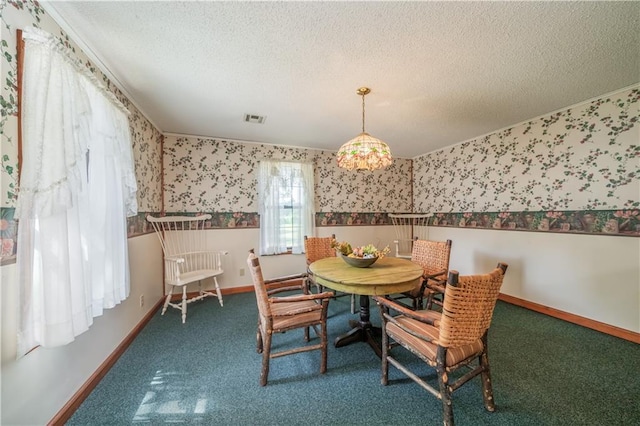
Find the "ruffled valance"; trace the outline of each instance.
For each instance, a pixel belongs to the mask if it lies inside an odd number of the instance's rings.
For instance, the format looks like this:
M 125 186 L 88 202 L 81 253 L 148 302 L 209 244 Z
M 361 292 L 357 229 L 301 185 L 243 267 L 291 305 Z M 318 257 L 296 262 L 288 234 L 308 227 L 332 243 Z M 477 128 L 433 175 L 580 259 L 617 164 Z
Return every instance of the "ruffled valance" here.
M 136 215 L 137 211 L 136 191 L 137 187 L 135 176 L 128 119 L 129 112 L 120 101 L 99 82 L 93 74 L 71 56 L 70 52 L 59 39 L 39 29 L 30 27 L 22 31 L 25 47 L 22 95 L 22 116 L 23 160 L 20 172 L 19 193 L 17 202 L 16 217 L 21 218 L 47 217 L 73 207 L 76 203 L 73 196 L 84 190 L 87 182 L 87 162 L 90 139 L 97 134 L 108 132 L 106 144 L 120 163 L 128 216 Z M 111 104 L 110 108 L 93 108 L 88 94 Z M 98 117 L 102 115 L 109 113 L 109 117 Z

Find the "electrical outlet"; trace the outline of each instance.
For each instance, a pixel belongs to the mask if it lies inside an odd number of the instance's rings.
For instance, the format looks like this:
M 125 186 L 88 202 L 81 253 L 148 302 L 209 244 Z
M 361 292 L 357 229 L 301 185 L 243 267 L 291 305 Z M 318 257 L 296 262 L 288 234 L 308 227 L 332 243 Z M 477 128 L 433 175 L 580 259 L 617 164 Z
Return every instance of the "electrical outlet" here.
M 241 276 L 241 277 L 245 275 L 245 271 L 242 267 L 239 271 L 239 276 Z
M 143 307 L 144 305 L 144 295 L 140 295 L 139 301 L 140 307 Z

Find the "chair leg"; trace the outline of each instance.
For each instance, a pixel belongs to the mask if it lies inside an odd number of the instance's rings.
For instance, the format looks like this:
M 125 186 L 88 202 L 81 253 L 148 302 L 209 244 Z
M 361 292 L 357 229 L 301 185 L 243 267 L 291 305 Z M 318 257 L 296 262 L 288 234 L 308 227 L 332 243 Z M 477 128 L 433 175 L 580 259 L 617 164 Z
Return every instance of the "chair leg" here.
M 183 285 L 183 291 L 181 308 L 182 314 L 182 321 L 183 325 L 186 321 L 187 307 L 187 290 L 186 285 Z
M 427 304 L 426 310 L 427 309 L 432 309 L 432 308 L 434 304 L 440 306 L 442 306 L 444 297 L 444 294 L 437 291 L 430 291 L 428 295 Z
M 496 408 L 492 390 L 492 385 L 490 372 L 490 368 L 487 351 L 486 340 L 486 334 L 483 338 L 484 349 L 482 353 L 479 357 L 479 361 L 482 368 L 481 378 L 482 382 L 483 396 L 484 403 L 486 410 L 490 412 L 494 412 Z
M 169 286 L 169 291 L 165 299 L 165 300 L 161 314 L 162 315 L 164 315 L 168 307 L 172 296 L 173 290 L 173 286 Z
M 381 371 L 382 374 L 381 379 L 381 384 L 386 386 L 388 383 L 388 373 L 389 369 L 388 356 L 390 348 L 389 345 L 389 338 L 386 332 L 386 321 L 383 316 L 382 327 L 382 338 Z M 383 308 L 383 312 L 388 312 L 388 308 Z
M 351 314 L 355 314 L 356 313 L 355 302 L 355 294 L 351 294 L 350 299 L 351 297 Z
M 436 370 L 437 372 L 443 410 L 443 424 L 446 426 L 454 426 L 452 398 L 450 387 L 449 388 L 448 375 L 446 369 L 446 348 L 438 347 L 436 358 Z
M 321 353 L 321 362 L 320 373 L 323 374 L 327 371 L 327 352 L 328 342 L 327 331 L 326 320 L 321 322 L 321 342 L 322 346 Z
M 266 386 L 268 380 L 269 368 L 270 357 L 271 345 L 271 334 L 267 333 L 265 337 L 264 347 L 262 355 L 262 367 L 260 379 L 260 386 Z
M 217 297 L 221 307 L 222 305 L 223 307 L 223 299 L 222 297 L 220 288 L 216 277 L 215 276 L 213 277 L 214 281 L 216 290 Z
M 432 308 L 434 294 L 430 291 L 427 293 L 426 304 L 426 309 L 429 310 Z
M 317 294 L 322 292 L 322 287 L 310 276 L 308 276 L 306 280 L 307 281 L 306 285 L 306 289 L 310 294 L 314 292 L 314 290 Z
M 412 305 L 414 310 L 422 310 L 423 308 L 423 298 L 422 296 L 418 296 L 412 299 Z
M 256 352 L 258 353 L 262 353 L 263 351 L 263 341 L 260 326 L 260 324 L 258 324 L 256 336 Z

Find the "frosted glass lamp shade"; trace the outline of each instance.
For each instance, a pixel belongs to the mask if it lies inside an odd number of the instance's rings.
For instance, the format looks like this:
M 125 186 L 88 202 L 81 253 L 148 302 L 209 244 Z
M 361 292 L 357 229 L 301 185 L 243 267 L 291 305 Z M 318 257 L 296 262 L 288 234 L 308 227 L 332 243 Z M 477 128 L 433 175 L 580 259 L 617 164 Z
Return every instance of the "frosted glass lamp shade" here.
M 358 169 L 374 170 L 378 169 L 382 169 L 392 164 L 392 156 L 388 145 L 384 142 L 372 136 L 365 132 L 362 132 L 356 137 L 347 142 L 338 150 L 337 157 L 338 166 L 349 170 Z

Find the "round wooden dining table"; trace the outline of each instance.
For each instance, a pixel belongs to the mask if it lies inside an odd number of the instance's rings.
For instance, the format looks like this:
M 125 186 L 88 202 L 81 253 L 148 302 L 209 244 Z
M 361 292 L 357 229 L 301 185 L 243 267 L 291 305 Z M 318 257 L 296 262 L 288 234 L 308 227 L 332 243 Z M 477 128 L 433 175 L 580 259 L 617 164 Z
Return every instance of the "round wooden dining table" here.
M 382 356 L 380 345 L 374 338 L 374 334 L 378 334 L 379 330 L 371 325 L 369 296 L 378 296 L 406 292 L 421 284 L 423 270 L 421 266 L 406 259 L 391 257 L 386 257 L 379 259 L 371 266 L 364 268 L 360 268 L 349 265 L 339 257 L 328 257 L 311 263 L 309 269 L 318 284 L 333 290 L 360 295 L 360 304 L 359 321 L 350 320 L 351 331 L 336 338 L 334 347 L 341 347 L 357 341 L 367 342 L 374 350 L 378 356 Z

